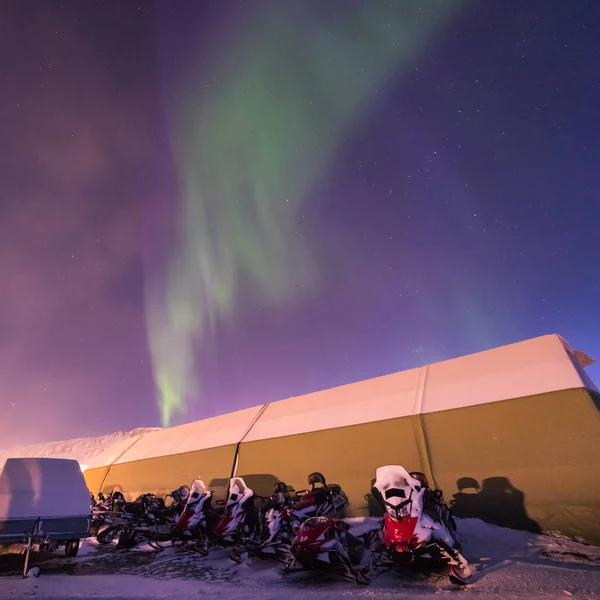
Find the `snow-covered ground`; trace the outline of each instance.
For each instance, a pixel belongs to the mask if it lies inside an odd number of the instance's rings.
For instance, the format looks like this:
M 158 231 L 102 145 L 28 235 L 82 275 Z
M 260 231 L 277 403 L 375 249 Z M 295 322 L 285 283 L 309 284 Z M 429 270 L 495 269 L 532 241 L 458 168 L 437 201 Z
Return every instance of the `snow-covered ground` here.
M 78 460 L 83 466 L 91 463 L 109 448 L 120 442 L 133 441 L 141 435 L 161 428 L 138 428 L 128 432 L 118 432 L 107 435 L 87 438 L 78 438 L 70 440 L 51 442 L 40 444 L 13 447 L 5 449 L 0 449 L 0 469 L 4 464 L 7 458 L 33 457 L 38 458 L 64 458 Z
M 587 599 L 600 598 L 600 547 L 588 546 L 567 540 L 504 529 L 473 519 L 459 521 L 459 529 L 466 555 L 476 569 L 471 587 L 460 591 L 451 585 L 444 574 L 424 576 L 386 572 L 368 586 L 359 588 L 346 581 L 308 574 L 291 575 L 283 581 L 279 565 L 260 561 L 236 565 L 229 560 L 225 551 L 216 551 L 206 558 L 179 552 L 171 547 L 157 554 L 147 548 L 119 551 L 114 547 L 103 548 L 87 540 L 76 559 L 55 558 L 42 563 L 42 574 L 39 578 L 23 580 L 15 573 L 20 564 L 16 557 L 0 556 L 0 598 L 22 600 L 26 599 L 49 600 L 84 598 L 101 598 L 105 600 L 187 598 L 246 600 L 329 600 L 357 598 L 383 600 L 401 599 L 416 600 L 451 597 L 456 594 L 468 594 L 480 600 Z

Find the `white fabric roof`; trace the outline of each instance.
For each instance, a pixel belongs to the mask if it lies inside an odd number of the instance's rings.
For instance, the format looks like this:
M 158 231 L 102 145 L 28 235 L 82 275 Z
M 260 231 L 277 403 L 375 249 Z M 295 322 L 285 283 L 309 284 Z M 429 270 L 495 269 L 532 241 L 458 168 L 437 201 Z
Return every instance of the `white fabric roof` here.
M 549 335 L 438 363 L 256 407 L 142 435 L 131 447 L 112 459 L 115 464 L 221 446 L 244 441 L 260 440 L 417 414 L 429 413 L 561 390 L 580 388 L 596 389 L 566 342 L 557 335 Z M 95 460 L 93 466 L 102 466 Z
M 570 356 L 570 349 L 558 335 L 548 335 L 435 364 L 428 367 L 427 380 L 420 413 L 427 413 L 468 406 L 574 388 L 596 388 L 581 368 L 577 369 Z
M 114 464 L 161 456 L 183 453 L 217 447 L 237 443 L 242 439 L 262 410 L 264 406 L 258 406 L 247 409 L 215 417 L 145 434 L 119 458 L 115 460 Z
M 60 517 L 77 517 L 88 516 L 90 512 L 89 492 L 79 465 L 78 461 L 70 459 L 44 458 L 8 458 L 0 472 L 0 520 Z
M 585 381 L 573 363 L 562 339 L 556 335 L 549 335 L 406 371 L 270 404 L 243 441 L 257 440 L 417 414 L 436 412 L 560 390 L 593 386 L 590 380 Z

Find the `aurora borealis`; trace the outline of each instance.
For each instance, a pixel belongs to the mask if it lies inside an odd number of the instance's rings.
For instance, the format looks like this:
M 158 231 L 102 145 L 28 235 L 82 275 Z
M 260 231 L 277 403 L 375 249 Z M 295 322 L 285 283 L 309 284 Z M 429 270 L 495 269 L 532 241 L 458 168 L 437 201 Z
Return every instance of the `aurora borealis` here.
M 0 51 L 12 60 L 3 66 L 0 217 L 0 368 L 3 444 L 91 435 L 138 427 L 180 423 L 428 363 L 551 332 L 558 332 L 573 346 L 600 360 L 597 330 L 600 284 L 596 275 L 599 147 L 597 128 L 599 43 L 593 23 L 600 22 L 600 7 L 581 1 L 477 2 L 380 2 L 353 0 L 120 2 L 7 0 L 0 5 Z M 587 368 L 592 379 L 600 380 L 598 364 Z
M 279 2 L 254 3 L 227 34 L 227 50 L 221 55 L 205 45 L 180 80 L 174 82 L 170 107 L 174 123 L 172 144 L 181 197 L 179 224 L 169 250 L 166 271 L 149 283 L 147 311 L 150 341 L 163 424 L 169 426 L 173 410 L 185 411 L 186 399 L 199 398 L 197 346 L 212 342 L 217 321 L 232 322 L 240 303 L 240 280 L 245 279 L 252 289 L 250 299 L 267 308 L 298 304 L 297 288 L 309 291 L 319 277 L 318 242 L 302 231 L 301 212 L 311 188 L 326 174 L 346 136 L 368 111 L 376 93 L 416 58 L 436 32 L 452 16 L 459 2 L 430 2 L 426 10 L 413 0 L 390 7 L 380 4 L 347 6 L 334 20 L 302 3 L 287 5 L 283 11 Z M 176 18 L 164 38 L 172 42 L 182 24 Z M 212 58 L 200 68 L 202 52 Z

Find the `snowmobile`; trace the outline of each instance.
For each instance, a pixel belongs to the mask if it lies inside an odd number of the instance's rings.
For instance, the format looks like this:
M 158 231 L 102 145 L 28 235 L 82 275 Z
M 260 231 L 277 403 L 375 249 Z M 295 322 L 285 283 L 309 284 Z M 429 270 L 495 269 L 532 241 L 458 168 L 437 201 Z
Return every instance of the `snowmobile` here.
M 349 501 L 338 485 L 328 485 L 323 475 L 318 472 L 309 474 L 307 481 L 312 488 L 295 492 L 282 482 L 275 485 L 273 495 L 267 500 L 261 509 L 260 525 L 252 538 L 246 540 L 245 547 L 248 555 L 260 558 L 273 558 L 285 563 L 290 559 L 290 551 L 292 543 L 301 525 L 306 519 L 316 516 L 330 516 L 341 517 Z M 230 557 L 237 562 L 242 561 L 242 555 L 235 550 Z
M 307 519 L 300 527 L 291 547 L 291 556 L 288 560 L 283 572 L 284 575 L 305 571 L 332 572 L 358 584 L 368 585 L 377 572 L 378 558 L 377 551 L 381 548 L 380 527 L 378 520 L 367 521 L 358 519 L 359 523 L 353 526 L 354 519 L 343 519 L 320 516 Z
M 297 532 L 301 522 L 309 517 L 318 516 L 342 516 L 345 509 L 349 501 L 339 485 L 327 484 L 324 476 L 319 472 L 314 472 L 309 475 L 307 480 L 312 489 L 308 490 L 302 490 L 295 493 L 300 497 L 299 502 L 293 504 L 289 511 L 295 526 L 295 533 Z M 320 483 L 320 487 L 316 486 Z
M 111 527 L 99 532 L 97 539 L 102 538 L 104 544 L 118 536 L 117 548 L 130 548 L 145 540 L 154 550 L 160 551 L 164 549 L 159 542 L 171 540 L 173 527 L 176 519 L 182 511 L 190 489 L 186 486 L 182 486 L 166 496 L 174 499 L 168 507 L 163 499 L 151 493 L 141 495 L 132 503 L 122 502 L 123 497 L 113 497 L 113 512 L 110 517 Z
M 234 477 L 230 479 L 229 490 L 225 504 L 225 510 L 216 526 L 214 540 L 215 545 L 224 547 L 233 546 L 230 558 L 236 562 L 241 562 L 240 551 L 244 553 L 246 541 L 252 538 L 258 527 L 258 511 L 255 504 L 256 497 L 253 490 L 248 487 L 242 477 Z
M 95 534 L 97 542 L 102 545 L 108 544 L 118 537 L 125 524 L 130 522 L 133 517 L 127 514 L 122 515 L 123 508 L 126 504 L 124 495 L 118 491 L 113 491 L 105 497 L 101 492 L 98 496 L 98 502 L 92 511 L 92 525 L 91 529 Z
M 259 525 L 254 536 L 246 541 L 245 548 L 249 555 L 260 558 L 273 558 L 282 562 L 286 560 L 295 533 L 293 529 L 290 508 L 295 499 L 292 495 L 293 491 L 283 482 L 279 482 L 273 486 L 273 495 L 269 498 L 260 498 L 263 502 L 259 512 Z M 242 556 L 239 552 L 233 551 L 231 558 L 237 562 L 241 562 Z
M 182 486 L 166 496 L 174 499 L 168 506 L 163 499 L 153 494 L 144 494 L 135 501 L 141 505 L 141 511 L 139 509 L 137 522 L 132 526 L 126 527 L 119 537 L 118 547 L 130 547 L 138 541 L 145 541 L 154 549 L 160 551 L 164 549 L 159 542 L 171 541 L 172 533 L 175 522 L 183 510 L 189 494 L 189 487 Z
M 194 480 L 192 484 L 192 488 L 183 510 L 176 520 L 173 532 L 173 543 L 178 545 L 183 550 L 194 551 L 206 556 L 209 550 L 209 543 L 214 539 L 217 524 L 222 516 L 219 511 L 212 506 L 213 492 L 207 489 L 202 480 Z
M 90 531 L 90 536 L 96 536 L 99 530 L 104 524 L 106 513 L 112 509 L 112 497 L 106 498 L 100 493 L 97 501 L 94 495 L 90 491 L 90 512 L 91 516 Z
M 456 524 L 451 512 L 444 502 L 442 492 L 438 490 L 431 490 L 424 474 L 417 472 L 408 473 L 404 467 L 396 465 L 379 467 L 376 471 L 376 480 L 372 491 L 373 495 L 381 504 L 385 511 L 382 524 L 382 540 L 385 550 L 385 556 L 390 566 L 426 561 L 437 561 L 449 564 L 449 577 L 451 582 L 457 585 L 467 585 L 471 570 L 468 563 L 461 553 L 461 546 L 457 536 Z

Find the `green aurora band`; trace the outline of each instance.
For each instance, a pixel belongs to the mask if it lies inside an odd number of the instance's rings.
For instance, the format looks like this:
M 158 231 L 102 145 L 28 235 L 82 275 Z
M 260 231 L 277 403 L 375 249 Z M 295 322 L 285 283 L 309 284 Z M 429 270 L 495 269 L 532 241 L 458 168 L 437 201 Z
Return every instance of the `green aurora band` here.
M 198 61 L 204 72 L 189 71 L 171 98 L 174 133 L 171 141 L 180 192 L 181 212 L 175 242 L 169 249 L 164 277 L 146 284 L 148 334 L 163 426 L 169 426 L 176 412 L 185 414 L 187 403 L 201 396 L 196 352 L 219 324 L 232 324 L 240 303 L 285 308 L 298 300 L 298 290 L 314 292 L 320 279 L 314 246 L 300 230 L 302 206 L 311 190 L 326 173 L 337 148 L 356 125 L 382 87 L 414 64 L 415 57 L 457 10 L 461 2 L 403 0 L 389 6 L 377 1 L 357 7 L 349 4 L 332 19 L 319 18 L 306 2 L 257 2 L 244 20 L 231 26 L 228 50 L 207 66 L 205 53 Z M 241 296 L 241 283 L 254 294 Z

